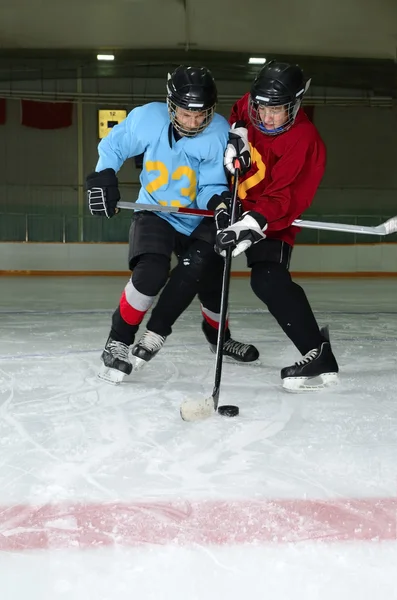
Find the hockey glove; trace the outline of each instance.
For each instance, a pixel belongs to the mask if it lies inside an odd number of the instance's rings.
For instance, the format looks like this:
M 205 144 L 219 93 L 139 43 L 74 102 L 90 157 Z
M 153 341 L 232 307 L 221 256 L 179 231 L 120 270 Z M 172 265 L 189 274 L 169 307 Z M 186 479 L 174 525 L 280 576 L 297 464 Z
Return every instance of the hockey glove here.
M 267 219 L 262 215 L 254 211 L 249 211 L 244 213 L 237 222 L 223 230 L 217 232 L 216 241 L 216 251 L 224 257 L 228 248 L 233 248 L 232 256 L 235 257 L 248 249 L 252 245 L 266 238 L 264 232 L 267 228 Z
M 231 205 L 232 195 L 230 191 L 225 191 L 220 195 L 215 195 L 208 201 L 207 208 L 214 211 L 214 216 L 217 232 L 229 226 L 231 217 Z M 241 202 L 237 199 L 235 215 L 235 220 L 239 219 L 242 213 L 242 207 Z
M 248 139 L 248 131 L 243 121 L 237 121 L 231 128 L 229 132 L 228 144 L 227 145 L 224 156 L 224 167 L 231 175 L 235 174 L 234 160 L 239 158 L 240 166 L 240 171 L 242 174 L 246 173 L 250 169 L 251 163 L 250 149 Z
M 86 179 L 87 196 L 89 208 L 92 215 L 104 216 L 110 218 L 119 212 L 117 208 L 117 203 L 120 199 L 120 195 L 118 187 L 118 179 L 113 169 L 109 168 L 98 172 L 94 172 L 88 175 Z

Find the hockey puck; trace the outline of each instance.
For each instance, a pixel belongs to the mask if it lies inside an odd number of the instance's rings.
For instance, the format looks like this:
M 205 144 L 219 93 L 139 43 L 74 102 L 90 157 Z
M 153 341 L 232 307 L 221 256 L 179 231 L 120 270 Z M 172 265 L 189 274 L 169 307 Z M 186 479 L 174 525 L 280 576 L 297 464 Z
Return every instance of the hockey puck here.
M 239 408 L 238 406 L 230 405 L 223 405 L 218 407 L 218 413 L 223 416 L 230 417 L 234 417 L 239 415 Z

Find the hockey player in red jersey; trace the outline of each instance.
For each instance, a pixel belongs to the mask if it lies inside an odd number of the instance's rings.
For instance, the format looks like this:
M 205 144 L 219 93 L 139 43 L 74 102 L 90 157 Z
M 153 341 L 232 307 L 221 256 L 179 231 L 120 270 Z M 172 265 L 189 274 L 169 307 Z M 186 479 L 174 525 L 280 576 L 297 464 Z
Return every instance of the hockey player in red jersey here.
M 272 61 L 263 67 L 252 85 L 251 91 L 235 103 L 230 117 L 231 129 L 224 161 L 226 169 L 233 175 L 233 160 L 238 157 L 246 172 L 241 176 L 238 191 L 243 213 L 234 225 L 224 228 L 227 209 L 217 209 L 216 219 L 218 224 L 217 251 L 223 254 L 227 248 L 233 248 L 233 257 L 245 251 L 251 274 L 251 286 L 255 294 L 264 302 L 283 330 L 303 356 L 301 360 L 293 365 L 282 369 L 283 386 L 288 389 L 313 388 L 321 387 L 337 380 L 338 365 L 331 349 L 327 328 L 320 330 L 304 291 L 298 284 L 292 281 L 289 269 L 291 254 L 299 228 L 291 225 L 311 204 L 325 171 L 326 153 L 324 144 L 316 128 L 309 120 L 301 107 L 302 97 L 309 87 L 300 66 Z M 310 380 L 319 376 L 323 382 L 319 385 L 310 385 Z

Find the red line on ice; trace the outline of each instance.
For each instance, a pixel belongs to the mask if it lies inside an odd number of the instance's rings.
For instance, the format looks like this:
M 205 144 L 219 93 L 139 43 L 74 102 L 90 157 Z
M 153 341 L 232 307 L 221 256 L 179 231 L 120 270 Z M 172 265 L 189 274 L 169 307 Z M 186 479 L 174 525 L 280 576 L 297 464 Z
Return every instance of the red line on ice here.
M 326 542 L 396 540 L 397 513 L 397 498 L 378 499 L 313 500 L 273 500 L 189 501 L 147 501 L 123 503 L 20 505 L 0 508 L 0 551 L 15 551 L 60 548 L 111 546 L 137 546 L 147 544 L 206 545 L 210 544 L 225 545 L 253 543 L 293 543 L 318 540 Z

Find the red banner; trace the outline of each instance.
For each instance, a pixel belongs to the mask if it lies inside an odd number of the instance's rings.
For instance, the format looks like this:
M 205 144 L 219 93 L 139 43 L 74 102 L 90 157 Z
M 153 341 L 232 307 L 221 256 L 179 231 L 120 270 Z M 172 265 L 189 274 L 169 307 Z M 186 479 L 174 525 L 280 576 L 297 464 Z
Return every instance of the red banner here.
M 43 102 L 23 99 L 21 102 L 21 109 L 22 115 L 21 120 L 22 124 L 28 127 L 48 130 L 53 129 L 66 128 L 72 125 L 73 104 L 69 102 Z
M 4 125 L 6 121 L 6 99 L 0 98 L 0 125 Z

